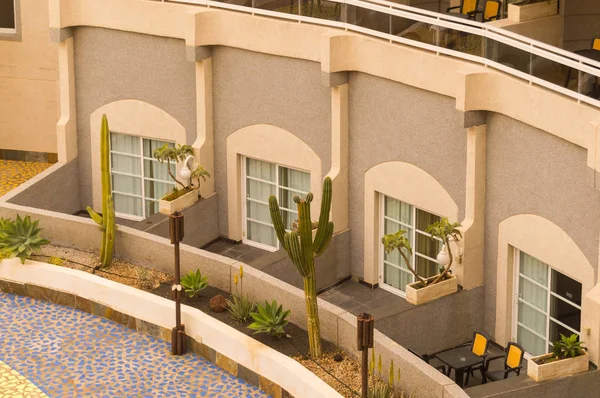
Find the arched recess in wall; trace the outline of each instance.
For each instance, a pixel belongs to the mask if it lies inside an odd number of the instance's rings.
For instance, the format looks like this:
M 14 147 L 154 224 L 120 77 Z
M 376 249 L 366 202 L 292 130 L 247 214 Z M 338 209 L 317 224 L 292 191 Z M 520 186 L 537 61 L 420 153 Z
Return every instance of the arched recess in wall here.
M 245 127 L 229 135 L 227 139 L 228 234 L 229 239 L 242 240 L 242 184 L 243 180 L 242 169 L 242 157 L 249 157 L 271 163 L 275 163 L 290 168 L 306 171 L 310 173 L 310 186 L 315 198 L 311 205 L 311 213 L 314 218 L 318 217 L 322 186 L 322 168 L 321 159 L 311 147 L 292 133 L 276 126 L 264 124 L 258 124 Z
M 93 206 L 95 210 L 101 209 L 101 181 L 100 158 L 100 133 L 102 114 L 107 116 L 110 131 L 118 133 L 158 140 L 170 141 L 179 144 L 186 144 L 186 129 L 172 116 L 163 110 L 153 105 L 143 101 L 127 99 L 108 103 L 95 110 L 90 116 L 90 130 Z M 177 171 L 179 173 L 179 164 Z
M 497 263 L 496 298 L 496 315 L 495 340 L 503 345 L 517 337 L 513 337 L 516 269 L 515 255 L 518 249 L 549 265 L 553 269 L 581 283 L 582 287 L 582 298 L 595 286 L 594 269 L 578 246 L 563 229 L 549 220 L 533 214 L 518 214 L 510 217 L 500 222 L 499 226 Z M 587 319 L 590 315 L 590 309 L 582 306 L 581 320 L 582 326 L 588 324 Z
M 366 282 L 373 284 L 378 283 L 379 274 L 381 229 L 380 222 L 383 209 L 380 209 L 380 200 L 383 195 L 391 197 L 412 205 L 429 212 L 445 216 L 452 222 L 457 221 L 458 213 L 458 206 L 443 186 L 431 175 L 417 166 L 404 162 L 394 161 L 379 164 L 374 166 L 365 173 L 364 224 L 364 278 Z

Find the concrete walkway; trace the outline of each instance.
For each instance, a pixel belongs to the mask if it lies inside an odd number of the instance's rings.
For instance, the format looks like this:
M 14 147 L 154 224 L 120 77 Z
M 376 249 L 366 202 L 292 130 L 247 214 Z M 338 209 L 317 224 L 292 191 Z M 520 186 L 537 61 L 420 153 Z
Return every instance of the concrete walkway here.
M 74 309 L 30 298 L 0 293 L 0 360 L 27 379 L 50 397 L 237 397 L 262 398 L 268 396 L 255 387 L 233 376 L 197 355 L 170 356 L 170 344 L 132 330 L 108 320 Z

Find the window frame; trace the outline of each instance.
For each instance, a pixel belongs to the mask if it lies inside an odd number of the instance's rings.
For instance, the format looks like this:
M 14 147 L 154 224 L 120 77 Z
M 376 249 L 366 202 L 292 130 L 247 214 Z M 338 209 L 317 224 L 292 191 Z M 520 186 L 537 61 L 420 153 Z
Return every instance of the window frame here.
M 547 281 L 548 285 L 544 286 L 526 275 L 520 273 L 521 266 L 520 253 L 523 253 L 540 261 L 538 258 L 515 247 L 513 251 L 514 276 L 513 285 L 513 302 L 512 337 L 512 341 L 518 341 L 518 327 L 521 326 L 525 329 L 539 338 L 545 340 L 545 347 L 548 348 L 552 343 L 550 340 L 550 324 L 553 322 L 576 334 L 581 337 L 582 330 L 581 323 L 579 326 L 579 331 L 575 331 L 569 326 L 552 317 L 551 312 L 551 301 L 552 297 L 563 301 L 582 312 L 582 305 L 579 305 L 561 296 L 552 291 L 552 271 L 567 277 L 581 284 L 582 298 L 583 300 L 583 284 L 579 281 L 561 272 L 549 264 L 544 263 L 547 267 Z M 519 297 L 520 281 L 521 276 L 529 282 L 534 284 L 542 288 L 547 291 L 546 298 L 546 312 L 530 304 Z M 546 317 L 546 338 L 535 331 L 519 322 L 519 303 L 521 302 Z M 530 358 L 535 356 L 525 349 L 525 357 Z M 549 349 L 546 353 L 550 353 Z
M 20 7 L 20 0 L 12 0 L 13 4 L 13 14 L 14 28 L 8 28 L 0 27 L 0 39 L 4 38 L 13 37 L 16 35 L 19 36 L 20 29 L 19 19 L 20 11 L 19 13 Z
M 312 174 L 310 171 L 293 167 L 270 161 L 244 155 L 241 162 L 242 168 L 242 190 L 241 188 L 242 198 L 241 202 L 242 210 L 242 243 L 268 251 L 273 252 L 278 251 L 282 246 L 277 238 L 275 247 L 248 239 L 248 229 L 247 224 L 248 220 L 247 213 L 247 205 L 248 201 L 253 201 L 259 203 L 268 205 L 268 202 L 264 202 L 254 199 L 248 198 L 247 189 L 247 179 L 269 184 L 274 186 L 277 194 L 278 202 L 281 202 L 280 195 L 280 189 L 302 195 L 307 195 L 310 191 L 305 192 L 280 185 L 280 167 L 309 174 L 309 185 Z M 275 165 L 275 182 L 265 180 L 247 175 L 247 159 L 250 159 Z M 285 208 L 280 205 L 280 209 L 297 215 L 297 209 L 293 209 Z M 273 224 L 268 224 L 262 221 L 254 219 L 250 219 L 250 221 L 269 226 L 274 228 Z
M 145 180 L 168 184 L 176 187 L 177 183 L 170 181 L 166 181 L 148 177 L 145 177 L 145 160 L 158 161 L 152 157 L 146 157 L 144 154 L 144 140 L 157 141 L 175 145 L 175 142 L 166 140 L 128 134 L 111 130 L 109 137 L 109 165 L 111 177 L 111 183 L 113 198 L 115 193 L 125 196 L 133 197 L 141 199 L 142 205 L 142 216 L 137 216 L 125 213 L 115 212 L 115 216 L 124 219 L 135 221 L 141 221 L 148 218 L 146 207 L 146 201 L 154 202 L 158 202 L 160 198 L 154 199 L 150 198 L 146 198 L 145 191 Z M 113 133 L 125 136 L 133 137 L 139 139 L 139 146 L 140 150 L 139 155 L 130 154 L 113 150 L 110 141 Z M 134 158 L 140 161 L 140 175 L 136 175 L 124 172 L 114 171 L 112 165 L 112 155 L 115 154 Z M 113 177 L 113 173 L 118 175 L 141 179 L 141 194 L 139 195 L 114 190 Z
M 417 252 L 416 243 L 417 234 L 421 234 L 431 238 L 431 234 L 426 233 L 425 231 L 417 230 L 416 221 L 416 215 L 417 209 L 438 217 L 443 218 L 441 215 L 395 198 L 377 191 L 379 204 L 379 236 L 382 237 L 385 233 L 385 224 L 386 220 L 392 221 L 407 229 L 412 230 L 412 241 L 414 246 L 410 260 L 412 261 L 411 265 L 416 269 L 416 257 L 418 256 L 437 263 L 437 259 L 432 258 Z M 385 199 L 386 197 L 408 205 L 412 207 L 411 214 L 414 226 L 411 226 L 398 220 L 387 217 L 385 213 Z M 387 284 L 384 282 L 385 260 L 385 253 L 383 245 L 380 241 L 378 244 L 379 249 L 378 274 L 378 285 L 383 289 L 391 292 L 402 297 L 406 297 L 406 292 Z M 409 284 L 415 282 L 415 277 L 409 269 L 400 269 L 401 272 L 405 272 L 410 275 L 411 281 Z M 395 264 L 391 264 L 392 267 L 398 268 Z M 440 242 L 442 241 L 436 238 Z

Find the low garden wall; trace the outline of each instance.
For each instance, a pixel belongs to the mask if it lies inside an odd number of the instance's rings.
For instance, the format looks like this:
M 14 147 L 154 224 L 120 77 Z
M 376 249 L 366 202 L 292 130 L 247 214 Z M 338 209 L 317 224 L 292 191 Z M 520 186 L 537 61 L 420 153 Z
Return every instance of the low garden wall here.
M 375 332 L 375 352 L 382 355 L 384 370 L 393 358 L 395 367 L 400 369 L 401 375 L 400 385 L 408 392 L 414 392 L 421 397 L 468 397 L 465 393 L 451 380 L 381 333 Z M 40 221 L 43 236 L 56 245 L 97 252 L 101 237 L 101 232 L 92 220 L 13 204 L 0 202 L 0 217 L 15 217 L 17 213 L 22 216 L 27 214 Z M 115 256 L 134 264 L 172 273 L 173 267 L 173 249 L 168 239 L 163 238 L 120 225 L 115 240 Z M 291 310 L 289 321 L 306 329 L 305 304 L 303 291 L 257 269 L 244 265 L 244 292 L 258 302 L 275 299 L 287 309 Z M 209 284 L 230 293 L 233 283 L 233 277 L 243 263 L 186 245 L 181 245 L 181 265 L 183 274 L 198 268 L 209 278 Z M 319 299 L 319 309 L 322 337 L 336 344 L 350 354 L 358 356 L 356 349 L 356 317 L 338 307 Z M 170 318 L 165 325 L 172 325 Z M 398 325 L 398 327 L 410 327 L 410 325 Z
M 96 315 L 105 317 L 139 331 L 170 341 L 174 315 L 174 305 L 170 300 L 84 272 L 28 260 L 23 266 L 17 258 L 0 261 L 0 289 L 6 292 L 33 297 L 76 308 Z M 182 321 L 185 325 L 190 350 L 208 359 L 227 371 L 260 388 L 273 397 L 341 397 L 335 390 L 296 361 L 264 345 L 195 308 L 184 305 L 182 309 Z

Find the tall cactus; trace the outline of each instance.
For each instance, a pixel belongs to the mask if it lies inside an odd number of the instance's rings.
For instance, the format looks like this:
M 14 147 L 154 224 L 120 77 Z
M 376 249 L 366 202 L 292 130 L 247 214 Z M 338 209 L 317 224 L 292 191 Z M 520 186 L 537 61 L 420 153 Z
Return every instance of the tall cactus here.
M 321 356 L 320 326 L 319 321 L 316 291 L 316 280 L 314 259 L 324 253 L 332 238 L 334 226 L 329 220 L 332 197 L 332 182 L 330 178 L 326 177 L 323 184 L 323 194 L 317 230 L 314 240 L 312 234 L 312 224 L 310 212 L 310 204 L 313 199 L 313 193 L 308 193 L 304 199 L 294 195 L 294 201 L 297 205 L 298 213 L 298 231 L 286 232 L 277 200 L 275 196 L 270 196 L 269 205 L 271 216 L 278 239 L 303 278 L 308 322 L 308 333 L 311 357 L 316 358 Z
M 114 241 L 116 233 L 115 213 L 112 193 L 110 167 L 110 132 L 106 115 L 102 116 L 100 148 L 101 153 L 102 209 L 102 215 L 97 214 L 90 206 L 86 208 L 92 219 L 98 224 L 102 234 L 102 242 L 100 250 L 101 267 L 106 267 L 111 264 L 113 255 Z

